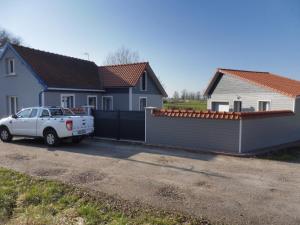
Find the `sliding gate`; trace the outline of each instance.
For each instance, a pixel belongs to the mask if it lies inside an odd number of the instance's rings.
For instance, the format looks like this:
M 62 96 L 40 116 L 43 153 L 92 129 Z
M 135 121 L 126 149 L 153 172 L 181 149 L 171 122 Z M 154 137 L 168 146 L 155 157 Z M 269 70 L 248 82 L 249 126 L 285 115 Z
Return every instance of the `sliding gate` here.
M 95 126 L 95 136 L 107 138 L 111 138 L 119 140 L 121 139 L 132 140 L 144 141 L 145 137 L 145 111 L 108 111 L 94 110 Z

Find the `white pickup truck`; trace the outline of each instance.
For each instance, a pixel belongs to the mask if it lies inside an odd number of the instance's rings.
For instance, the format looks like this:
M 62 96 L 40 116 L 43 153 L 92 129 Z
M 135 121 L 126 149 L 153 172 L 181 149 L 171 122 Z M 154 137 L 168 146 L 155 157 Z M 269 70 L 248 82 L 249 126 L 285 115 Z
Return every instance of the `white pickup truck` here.
M 79 143 L 85 136 L 89 135 L 94 132 L 94 118 L 91 116 L 77 116 L 70 110 L 65 108 L 55 107 L 34 107 L 23 109 L 15 115 L 10 116 L 6 118 L 0 119 L 0 137 L 3 142 L 10 142 L 14 136 L 31 137 L 44 137 L 45 143 L 49 146 L 56 146 L 60 143 L 61 139 L 72 138 L 73 143 Z

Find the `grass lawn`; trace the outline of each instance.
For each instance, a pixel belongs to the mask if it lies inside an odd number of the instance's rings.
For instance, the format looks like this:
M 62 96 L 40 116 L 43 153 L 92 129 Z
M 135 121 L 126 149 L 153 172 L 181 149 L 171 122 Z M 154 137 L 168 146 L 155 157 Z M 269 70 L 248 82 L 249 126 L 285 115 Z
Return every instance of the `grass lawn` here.
M 265 159 L 280 161 L 289 162 L 300 162 L 300 148 L 298 147 L 292 147 L 294 148 L 283 149 L 275 152 L 271 152 L 258 156 L 258 158 Z
M 201 219 L 195 219 L 175 213 L 160 211 L 149 206 L 143 206 L 138 203 L 130 203 L 122 200 L 118 200 L 100 193 L 92 195 L 84 190 L 75 188 L 68 185 L 53 181 L 37 179 L 11 170 L 0 168 L 0 224 L 19 225 L 45 225 L 76 224 L 81 225 L 85 224 L 89 225 L 108 224 L 167 224 L 210 224 L 207 220 Z
M 191 100 L 187 101 L 183 101 L 169 102 L 165 102 L 164 104 L 164 108 L 169 109 L 182 109 L 205 110 L 207 109 L 207 101 L 205 100 L 200 101 L 196 100 Z

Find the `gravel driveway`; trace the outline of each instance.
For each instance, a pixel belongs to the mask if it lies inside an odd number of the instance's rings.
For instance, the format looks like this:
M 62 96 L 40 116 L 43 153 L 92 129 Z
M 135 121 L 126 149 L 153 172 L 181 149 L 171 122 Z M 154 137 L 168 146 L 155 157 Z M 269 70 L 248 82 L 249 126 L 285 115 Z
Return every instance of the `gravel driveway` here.
M 114 195 L 121 198 L 134 201 L 138 200 L 157 207 L 179 210 L 194 215 L 206 217 L 212 221 L 221 221 L 228 224 L 291 224 L 300 225 L 300 163 L 288 163 L 266 160 L 233 157 L 208 154 L 198 154 L 177 150 L 154 148 L 111 142 L 86 141 L 79 145 L 65 144 L 59 148 L 49 149 L 38 141 L 26 139 L 21 139 L 9 144 L 0 143 L 0 166 L 13 169 L 36 176 L 52 179 L 56 179 Z

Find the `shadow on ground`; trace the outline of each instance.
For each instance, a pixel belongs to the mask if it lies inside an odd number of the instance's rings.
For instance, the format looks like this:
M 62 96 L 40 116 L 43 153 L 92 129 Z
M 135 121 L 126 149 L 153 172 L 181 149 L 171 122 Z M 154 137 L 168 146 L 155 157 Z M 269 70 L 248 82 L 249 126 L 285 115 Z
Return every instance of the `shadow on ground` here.
M 123 142 L 110 141 L 106 140 L 101 141 L 87 140 L 79 144 L 74 144 L 70 142 L 65 141 L 58 147 L 52 147 L 50 148 L 45 146 L 42 139 L 17 139 L 12 142 L 12 144 L 27 146 L 34 148 L 44 150 L 46 147 L 48 151 L 62 151 L 103 157 L 107 157 L 130 161 L 149 165 L 181 170 L 181 171 L 185 171 L 190 172 L 223 178 L 228 178 L 220 174 L 204 171 L 195 170 L 192 166 L 187 168 L 178 166 L 170 165 L 163 163 L 145 161 L 141 160 L 134 159 L 133 155 L 134 156 L 143 153 L 160 155 L 161 156 L 169 156 L 192 159 L 195 160 L 209 161 L 214 159 L 217 155 L 205 153 L 195 153 L 182 150 L 174 149 L 165 149 L 146 146 L 139 144 L 135 144 Z
M 257 158 L 264 159 L 279 161 L 293 163 L 300 163 L 300 147 L 289 147 L 291 148 L 286 148 L 272 152 L 266 153 L 257 157 Z

